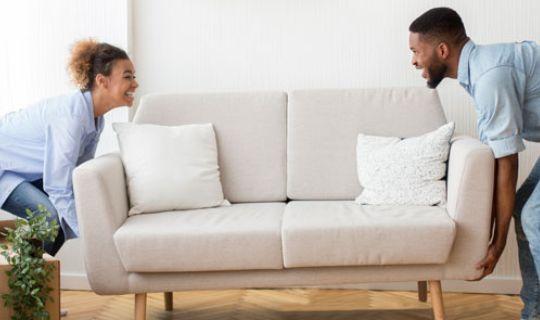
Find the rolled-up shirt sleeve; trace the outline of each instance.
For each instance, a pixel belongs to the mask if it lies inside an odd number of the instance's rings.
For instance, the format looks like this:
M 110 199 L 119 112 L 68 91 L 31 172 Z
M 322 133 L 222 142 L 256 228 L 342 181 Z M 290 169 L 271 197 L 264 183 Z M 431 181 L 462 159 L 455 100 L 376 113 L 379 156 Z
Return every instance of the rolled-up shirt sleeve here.
M 51 201 L 58 213 L 60 219 L 60 223 L 68 239 L 78 236 L 78 228 L 72 184 L 72 173 L 77 164 L 81 147 L 81 141 L 84 133 L 82 124 L 82 119 L 75 119 L 67 117 L 59 119 L 47 125 L 44 161 L 43 181 L 44 191 L 48 194 Z
M 512 67 L 500 66 L 492 69 L 483 74 L 477 81 L 475 86 L 473 95 L 478 111 L 478 129 L 481 141 L 488 144 L 493 151 L 496 159 L 523 151 L 526 148 L 520 135 L 522 130 L 523 119 L 514 79 L 516 71 Z

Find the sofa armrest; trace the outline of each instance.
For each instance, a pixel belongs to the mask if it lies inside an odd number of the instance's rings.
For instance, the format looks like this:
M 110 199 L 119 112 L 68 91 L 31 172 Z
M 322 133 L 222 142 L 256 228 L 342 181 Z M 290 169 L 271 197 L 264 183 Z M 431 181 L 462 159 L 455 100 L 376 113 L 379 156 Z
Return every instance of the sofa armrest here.
M 490 234 L 492 203 L 494 183 L 494 157 L 490 148 L 476 139 L 465 136 L 452 139 L 448 164 L 447 189 L 447 211 L 456 223 L 456 237 L 451 255 L 445 271 L 447 278 L 467 280 L 473 280 L 480 276 L 482 271 L 475 268 L 476 263 L 483 259 L 487 251 Z
M 125 291 L 127 287 L 127 274 L 121 262 L 112 238 L 116 231 L 126 220 L 129 207 L 123 166 L 119 155 L 111 153 L 86 162 L 75 169 L 73 175 L 73 186 L 80 232 L 83 242 L 86 268 L 88 279 L 93 290 L 99 293 L 112 293 Z

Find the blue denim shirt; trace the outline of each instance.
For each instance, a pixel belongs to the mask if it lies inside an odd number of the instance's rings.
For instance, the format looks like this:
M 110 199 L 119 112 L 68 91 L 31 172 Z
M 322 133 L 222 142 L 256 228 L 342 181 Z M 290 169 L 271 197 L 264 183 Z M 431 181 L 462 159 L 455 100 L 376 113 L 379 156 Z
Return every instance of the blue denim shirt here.
M 540 49 L 535 42 L 528 41 L 513 43 L 486 45 L 477 45 L 469 40 L 463 48 L 460 55 L 457 79 L 473 98 L 478 116 L 478 128 L 480 140 L 490 146 L 497 158 L 517 153 L 525 149 L 523 139 L 540 142 Z
M 104 122 L 103 117 L 94 118 L 93 103 L 91 93 L 78 91 L 70 94 L 47 99 L 29 107 L 8 114 L 0 120 L 0 208 L 15 188 L 23 181 L 31 181 L 43 178 L 43 187 L 58 212 L 61 226 L 67 239 L 74 238 L 79 234 L 72 187 L 72 172 L 77 165 L 94 157 L 99 137 L 103 129 Z

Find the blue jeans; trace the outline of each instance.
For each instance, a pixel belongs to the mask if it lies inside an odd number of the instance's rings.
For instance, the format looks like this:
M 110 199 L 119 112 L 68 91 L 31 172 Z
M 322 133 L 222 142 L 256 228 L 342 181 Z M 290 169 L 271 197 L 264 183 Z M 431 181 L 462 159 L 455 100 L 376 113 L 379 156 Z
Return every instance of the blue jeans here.
M 2 210 L 7 211 L 21 218 L 27 218 L 26 210 L 27 208 L 36 213 L 39 205 L 43 205 L 52 215 L 46 219 L 48 222 L 55 221 L 60 225 L 57 211 L 46 194 L 43 189 L 42 179 L 31 182 L 24 181 L 15 188 L 2 206 Z M 44 250 L 53 257 L 59 251 L 65 241 L 64 233 L 60 227 L 57 236 L 54 242 L 44 242 Z
M 523 282 L 523 286 L 520 295 L 525 306 L 522 312 L 521 319 L 540 319 L 540 286 L 539 282 L 540 268 L 540 165 L 540 159 L 538 159 L 527 179 L 519 189 L 516 194 L 516 200 L 514 213 L 516 234 L 519 251 L 519 261 Z

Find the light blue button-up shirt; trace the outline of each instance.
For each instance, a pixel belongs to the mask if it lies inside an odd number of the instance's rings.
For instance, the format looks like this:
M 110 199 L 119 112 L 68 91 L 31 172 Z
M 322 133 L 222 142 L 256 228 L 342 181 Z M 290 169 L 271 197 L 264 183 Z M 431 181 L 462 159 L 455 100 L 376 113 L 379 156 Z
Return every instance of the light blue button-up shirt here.
M 70 94 L 47 99 L 29 107 L 8 114 L 0 120 L 0 207 L 4 203 L 13 190 L 22 182 L 43 179 L 43 187 L 58 212 L 61 226 L 67 239 L 74 238 L 79 235 L 72 185 L 72 172 L 77 165 L 94 157 L 99 137 L 103 129 L 104 122 L 103 117 L 94 118 L 93 102 L 90 91 L 82 92 L 78 90 Z
M 478 128 L 480 140 L 490 146 L 497 158 L 517 153 L 525 149 L 523 139 L 540 142 L 540 49 L 535 42 L 527 41 L 515 43 L 484 45 L 477 45 L 469 40 L 463 48 L 460 55 L 457 79 L 473 98 L 478 116 Z

